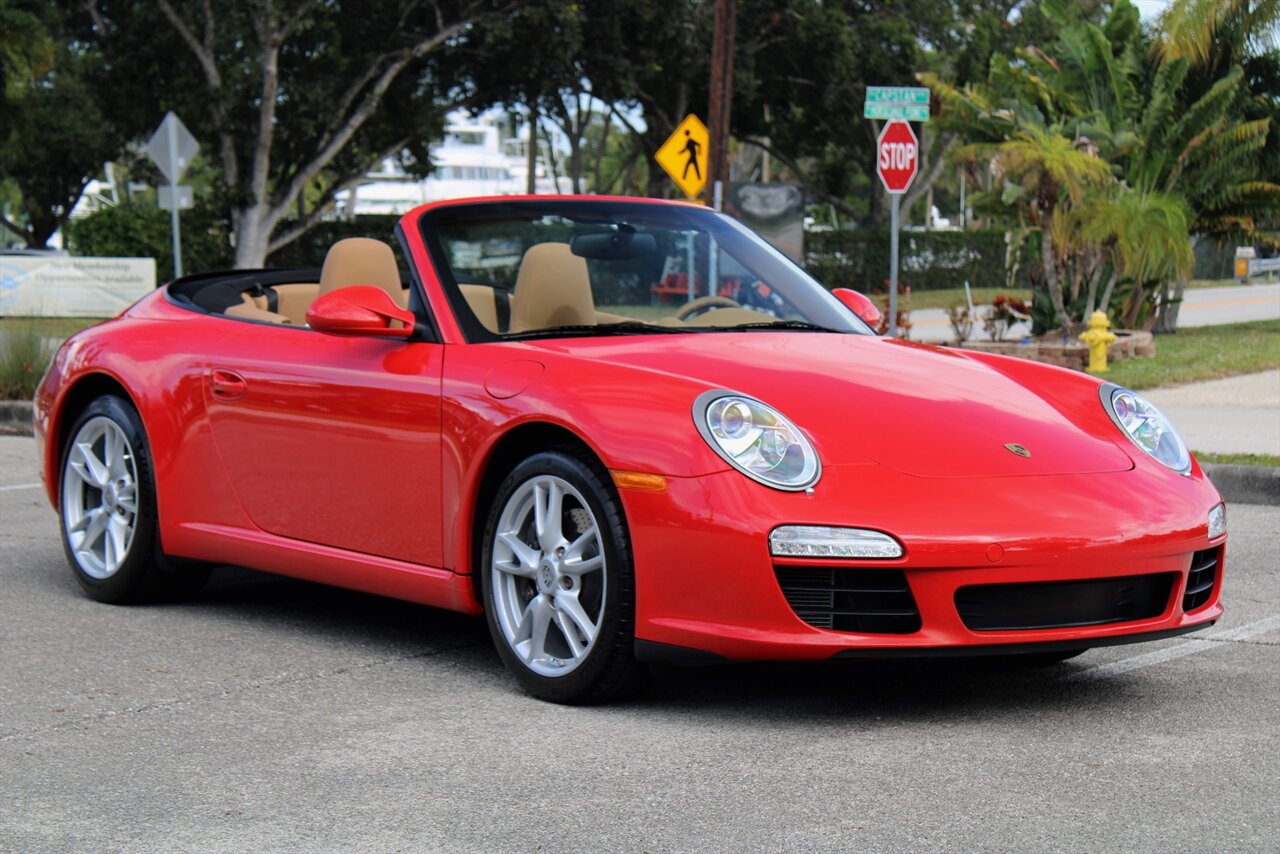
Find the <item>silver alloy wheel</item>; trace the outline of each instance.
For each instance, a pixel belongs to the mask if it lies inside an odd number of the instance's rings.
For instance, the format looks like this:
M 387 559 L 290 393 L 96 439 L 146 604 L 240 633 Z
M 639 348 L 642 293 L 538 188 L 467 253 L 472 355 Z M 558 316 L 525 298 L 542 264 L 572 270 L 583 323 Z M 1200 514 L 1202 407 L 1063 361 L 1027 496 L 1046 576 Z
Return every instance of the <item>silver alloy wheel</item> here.
M 128 439 L 120 425 L 107 416 L 96 416 L 82 425 L 69 446 L 63 472 L 61 491 L 62 518 L 68 542 L 80 568 L 86 575 L 99 580 L 109 578 L 117 572 L 129 553 L 136 530 L 138 518 L 138 496 L 136 458 Z
M 605 558 L 600 527 L 584 496 L 566 480 L 552 475 L 538 475 L 520 484 L 503 506 L 492 544 L 490 578 L 496 620 L 508 645 L 525 666 L 539 675 L 554 677 L 568 674 L 585 660 L 599 635 L 604 616 L 606 585 Z

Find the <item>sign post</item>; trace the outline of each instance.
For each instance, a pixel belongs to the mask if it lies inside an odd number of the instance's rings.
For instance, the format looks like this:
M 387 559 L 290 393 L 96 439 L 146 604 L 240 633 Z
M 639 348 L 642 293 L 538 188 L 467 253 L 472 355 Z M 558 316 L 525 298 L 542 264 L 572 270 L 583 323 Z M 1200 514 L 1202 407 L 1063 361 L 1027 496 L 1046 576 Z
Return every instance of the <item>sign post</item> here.
M 894 120 L 887 123 L 879 136 L 877 146 L 877 172 L 886 190 L 891 196 L 891 225 L 889 323 L 888 334 L 894 337 L 897 333 L 897 296 L 898 288 L 900 205 L 901 197 L 910 185 L 918 171 L 918 141 L 909 123 L 902 120 Z
M 169 208 L 171 212 L 171 222 L 175 279 L 183 276 L 179 217 L 179 209 L 190 207 L 191 193 L 190 187 L 179 186 L 178 182 L 189 166 L 199 147 L 195 138 L 175 114 L 169 111 L 147 144 L 145 149 L 168 181 L 167 194 L 161 193 L 160 206 Z

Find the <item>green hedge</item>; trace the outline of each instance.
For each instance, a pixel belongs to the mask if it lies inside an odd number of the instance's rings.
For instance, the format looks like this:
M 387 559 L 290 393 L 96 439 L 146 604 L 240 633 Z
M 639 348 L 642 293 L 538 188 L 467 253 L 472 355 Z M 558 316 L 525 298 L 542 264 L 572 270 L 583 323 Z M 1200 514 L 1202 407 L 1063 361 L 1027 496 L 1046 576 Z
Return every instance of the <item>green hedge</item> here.
M 72 221 L 65 227 L 69 250 L 76 255 L 110 257 L 151 257 L 156 259 L 158 281 L 169 281 L 173 271 L 171 223 L 169 211 L 137 204 L 125 203 L 102 209 L 86 217 Z M 227 222 L 221 214 L 208 209 L 197 208 L 181 212 L 181 231 L 184 272 L 204 272 L 230 268 L 235 255 L 229 243 Z
M 395 237 L 395 227 L 401 217 L 397 215 L 362 215 L 350 220 L 322 221 L 300 237 L 283 247 L 268 258 L 268 265 L 274 267 L 321 266 L 330 247 L 340 240 L 351 237 L 367 237 L 381 240 L 392 245 L 402 266 L 404 262 L 400 257 L 399 244 Z M 277 233 L 287 231 L 293 223 L 286 221 L 279 226 Z
M 169 211 L 141 204 L 126 203 L 102 209 L 68 224 L 66 231 L 70 252 L 84 256 L 125 257 L 152 257 L 156 259 L 158 279 L 166 282 L 172 275 L 171 223 Z M 399 249 L 393 234 L 398 216 L 361 216 L 351 221 L 341 220 L 321 222 L 308 232 L 269 257 L 268 264 L 273 267 L 320 266 L 330 246 L 346 237 L 362 236 L 379 238 Z M 209 272 L 234 267 L 234 251 L 228 237 L 229 229 L 225 213 L 198 207 L 181 213 L 181 228 L 184 270 L 189 273 Z M 279 231 L 287 230 L 292 223 L 284 221 Z
M 1006 232 L 998 228 L 978 231 L 905 231 L 900 234 L 899 285 L 918 291 L 963 287 L 966 280 L 974 287 L 1005 287 Z M 807 270 L 829 288 L 846 287 L 865 292 L 884 289 L 890 274 L 890 237 L 887 229 L 845 229 L 806 233 L 805 257 Z

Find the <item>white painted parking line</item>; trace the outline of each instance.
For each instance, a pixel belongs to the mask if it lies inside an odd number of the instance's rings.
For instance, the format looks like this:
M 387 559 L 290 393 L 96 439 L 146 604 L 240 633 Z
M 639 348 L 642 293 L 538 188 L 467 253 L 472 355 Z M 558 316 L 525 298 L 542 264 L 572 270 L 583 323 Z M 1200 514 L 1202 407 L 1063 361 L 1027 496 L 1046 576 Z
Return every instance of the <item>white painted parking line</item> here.
M 26 484 L 17 484 L 0 486 L 0 492 L 12 491 L 39 488 L 44 485 L 40 483 L 28 483 Z
M 1071 678 L 1086 676 L 1117 674 L 1148 666 L 1155 665 L 1219 647 L 1226 642 L 1242 640 L 1280 629 L 1280 615 L 1273 615 L 1261 620 L 1231 629 L 1214 632 L 1201 638 L 1191 640 L 1155 651 L 1088 668 L 1073 674 Z

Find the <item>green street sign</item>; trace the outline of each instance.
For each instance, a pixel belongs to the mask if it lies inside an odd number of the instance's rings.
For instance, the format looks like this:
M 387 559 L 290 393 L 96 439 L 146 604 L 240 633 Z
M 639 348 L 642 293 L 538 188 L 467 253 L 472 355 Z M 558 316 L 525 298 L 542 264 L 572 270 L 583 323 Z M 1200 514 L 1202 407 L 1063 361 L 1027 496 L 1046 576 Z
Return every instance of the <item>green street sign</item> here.
M 930 115 L 928 105 L 903 105 L 883 103 L 873 103 L 869 101 L 864 106 L 864 118 L 891 120 L 896 119 L 920 122 L 928 122 Z
M 903 106 L 910 105 L 929 105 L 930 95 L 929 89 L 922 87 L 887 87 L 873 86 L 867 88 L 866 97 L 866 104 L 887 104 Z

